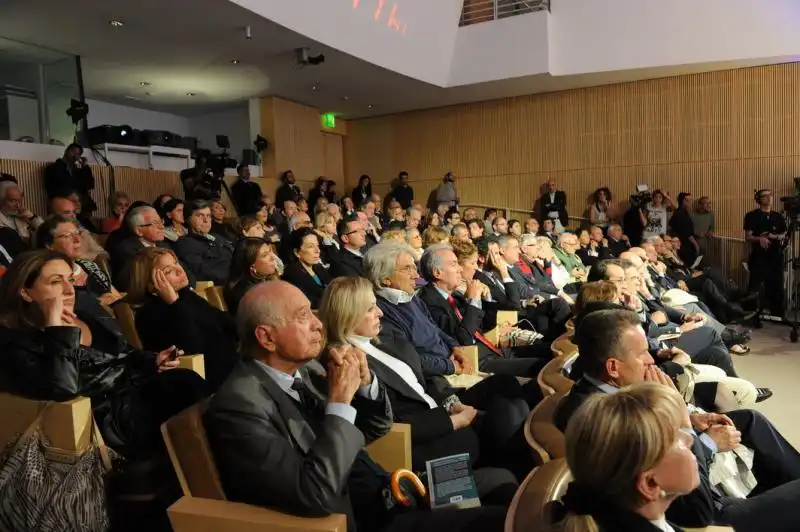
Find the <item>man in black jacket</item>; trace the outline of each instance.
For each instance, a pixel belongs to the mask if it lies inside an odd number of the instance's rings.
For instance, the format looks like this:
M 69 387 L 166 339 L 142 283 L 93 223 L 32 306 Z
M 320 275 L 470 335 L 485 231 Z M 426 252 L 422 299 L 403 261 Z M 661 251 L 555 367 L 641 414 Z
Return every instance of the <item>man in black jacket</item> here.
M 330 269 L 331 277 L 363 277 L 364 275 L 362 250 L 366 242 L 366 233 L 363 228 L 361 221 L 355 217 L 351 217 L 340 220 L 337 225 L 337 231 L 341 244 L 341 248 L 337 251 L 331 254 L 331 262 Z
M 295 183 L 295 176 L 291 170 L 287 170 L 282 174 L 280 179 L 283 184 L 277 189 L 276 194 L 275 203 L 279 208 L 283 207 L 286 201 L 291 201 L 296 203 L 305 196 L 302 191 Z
M 550 356 L 549 345 L 542 349 L 531 349 L 526 351 L 526 355 L 539 355 L 540 358 L 516 358 L 516 350 L 504 349 L 490 341 L 483 333 L 482 324 L 484 316 L 482 296 L 483 284 L 473 279 L 467 280 L 464 295 L 456 290 L 462 282 L 461 267 L 454 252 L 448 244 L 438 244 L 429 247 L 424 253 L 420 262 L 420 270 L 427 283 L 419 292 L 419 296 L 426 305 L 437 326 L 461 345 L 477 345 L 479 355 L 479 369 L 488 373 L 505 374 L 526 377 L 536 377 Z
M 232 199 L 237 211 L 238 216 L 253 215 L 261 209 L 262 203 L 262 192 L 260 186 L 250 180 L 250 170 L 248 165 L 240 164 L 237 168 L 239 179 L 231 186 Z
M 364 353 L 348 347 L 330 349 L 327 367 L 327 394 L 315 388 L 304 365 L 318 357 L 322 348 L 322 324 L 311 311 L 309 302 L 299 290 L 283 282 L 261 283 L 247 293 L 241 302 L 237 318 L 242 332 L 242 360 L 212 399 L 203 419 L 225 494 L 231 500 L 270 508 L 305 517 L 321 517 L 339 513 L 347 515 L 349 531 L 450 530 L 503 530 L 505 508 L 394 512 L 388 511 L 396 502 L 388 488 L 388 474 L 365 453 L 364 446 L 389 432 L 392 424 L 392 412 L 383 385 L 369 370 Z
M 568 226 L 567 200 L 565 192 L 558 190 L 555 180 L 551 177 L 546 184 L 548 190 L 540 197 L 540 209 L 541 215 L 540 222 L 548 219 L 552 219 L 556 225 L 560 224 L 562 230 Z
M 66 196 L 73 191 L 78 192 L 81 210 L 84 214 L 90 216 L 98 208 L 88 192 L 95 188 L 95 179 L 90 168 L 83 157 L 83 149 L 79 144 L 73 143 L 65 149 L 63 157 L 46 167 L 44 178 L 44 184 L 48 199 L 61 195 Z
M 396 185 L 390 194 L 390 197 L 394 198 L 400 205 L 403 209 L 407 209 L 412 205 L 414 198 L 414 192 L 412 187 L 408 183 L 408 173 L 404 171 L 401 171 L 398 176 Z
M 800 513 L 792 508 L 800 498 L 800 455 L 775 429 L 763 415 L 750 410 L 736 410 L 723 414 L 710 414 L 689 406 L 689 416 L 695 438 L 692 450 L 697 458 L 700 476 L 700 486 L 689 495 L 678 497 L 667 511 L 667 519 L 682 526 L 703 527 L 713 524 L 731 525 L 737 532 L 779 532 L 800 529 Z M 574 339 L 580 354 L 577 363 L 584 374 L 557 406 L 554 417 L 555 425 L 563 431 L 572 415 L 594 393 L 614 393 L 621 387 L 646 380 L 660 382 L 667 386 L 674 386 L 669 378 L 656 368 L 637 315 L 627 310 L 609 309 L 589 313 L 579 323 Z M 729 452 L 740 443 L 754 452 L 753 472 L 759 484 L 746 500 L 726 497 L 709 481 L 709 469 L 716 453 Z
M 189 226 L 189 231 L 185 237 L 178 240 L 174 245 L 175 252 L 181 261 L 197 281 L 211 281 L 216 285 L 224 285 L 227 280 L 233 253 L 233 246 L 231 242 L 223 237 L 211 235 L 211 215 L 209 202 L 201 200 L 191 200 L 185 204 L 184 214 Z
M 124 291 L 127 287 L 127 277 L 126 270 L 131 258 L 142 249 L 149 247 L 158 247 L 170 249 L 169 245 L 164 239 L 164 224 L 156 210 L 147 204 L 133 208 L 126 213 L 125 219 L 132 236 L 127 237 L 116 245 L 109 248 L 111 272 L 114 285 Z

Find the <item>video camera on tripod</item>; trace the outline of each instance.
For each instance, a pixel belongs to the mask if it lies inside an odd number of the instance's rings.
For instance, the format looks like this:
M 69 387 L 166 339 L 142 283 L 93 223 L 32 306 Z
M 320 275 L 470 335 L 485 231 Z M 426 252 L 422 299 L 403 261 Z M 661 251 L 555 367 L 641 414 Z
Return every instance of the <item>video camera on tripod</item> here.
M 780 201 L 783 203 L 785 215 L 791 220 L 795 220 L 800 219 L 800 176 L 793 179 L 796 192 L 795 196 L 788 196 L 780 197 Z
M 229 138 L 225 135 L 216 135 L 216 143 L 218 148 L 222 149 L 222 153 L 213 153 L 209 150 L 199 148 L 195 153 L 195 167 L 181 171 L 181 179 L 183 183 L 187 199 L 219 200 L 221 196 L 223 187 L 227 188 L 224 178 L 226 168 L 236 168 L 238 163 L 235 159 L 230 157 L 227 151 L 230 147 Z
M 652 194 L 649 189 L 648 185 L 644 184 L 639 184 L 636 188 L 636 193 L 629 196 L 629 201 L 632 207 L 643 208 L 652 201 Z

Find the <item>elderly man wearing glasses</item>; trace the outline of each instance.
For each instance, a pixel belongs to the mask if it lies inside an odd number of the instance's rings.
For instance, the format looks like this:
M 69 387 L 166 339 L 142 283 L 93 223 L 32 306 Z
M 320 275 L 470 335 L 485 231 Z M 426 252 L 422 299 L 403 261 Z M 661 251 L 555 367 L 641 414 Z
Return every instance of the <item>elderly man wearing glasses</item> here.
M 175 251 L 178 257 L 193 276 L 199 281 L 211 281 L 216 285 L 222 285 L 226 283 L 233 253 L 233 244 L 227 239 L 222 236 L 211 233 L 212 221 L 210 203 L 202 200 L 193 200 L 186 202 L 184 210 L 184 217 L 189 226 L 189 232 L 185 237 L 174 244 Z
M 147 247 L 161 247 L 169 249 L 169 245 L 164 240 L 164 224 L 156 210 L 148 205 L 133 208 L 130 212 L 127 221 L 130 230 L 133 234 L 111 250 L 110 260 L 112 275 L 115 285 L 123 289 L 120 284 L 126 276 L 121 274 L 132 257 L 140 250 Z

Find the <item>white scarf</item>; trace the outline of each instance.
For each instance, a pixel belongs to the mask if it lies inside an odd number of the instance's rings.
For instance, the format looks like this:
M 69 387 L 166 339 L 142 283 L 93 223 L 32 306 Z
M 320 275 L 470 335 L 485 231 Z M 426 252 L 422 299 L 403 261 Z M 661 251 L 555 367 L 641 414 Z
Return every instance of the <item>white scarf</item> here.
M 369 338 L 353 335 L 346 338 L 348 343 L 364 351 L 368 356 L 377 360 L 386 366 L 409 385 L 431 408 L 435 408 L 439 406 L 434 399 L 427 394 L 411 368 L 404 362 L 392 356 L 385 353 L 371 343 Z

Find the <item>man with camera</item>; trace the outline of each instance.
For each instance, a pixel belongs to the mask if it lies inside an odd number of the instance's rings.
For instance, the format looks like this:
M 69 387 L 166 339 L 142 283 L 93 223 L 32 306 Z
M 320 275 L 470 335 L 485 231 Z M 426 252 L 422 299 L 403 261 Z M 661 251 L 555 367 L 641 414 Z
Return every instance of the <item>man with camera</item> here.
M 217 176 L 209 166 L 210 153 L 206 150 L 201 150 L 196 154 L 194 167 L 183 170 L 180 174 L 180 178 L 183 185 L 186 201 L 195 200 L 202 200 L 209 201 L 219 199 L 221 194 L 222 180 L 222 175 Z
M 749 270 L 749 281 L 748 292 L 759 292 L 763 283 L 764 292 L 770 308 L 771 315 L 783 317 L 784 313 L 784 280 L 783 243 L 786 237 L 787 227 L 782 215 L 772 210 L 773 196 L 771 189 L 761 189 L 755 193 L 754 199 L 759 206 L 745 215 L 743 228 L 746 234 L 746 239 L 751 245 L 751 251 L 748 262 Z
M 78 193 L 81 211 L 87 216 L 91 216 L 97 208 L 96 204 L 89 194 L 90 190 L 94 189 L 95 183 L 92 171 L 83 155 L 83 149 L 77 142 L 67 146 L 62 157 L 46 167 L 44 177 L 44 184 L 48 199 L 59 196 L 66 196 L 73 191 Z

